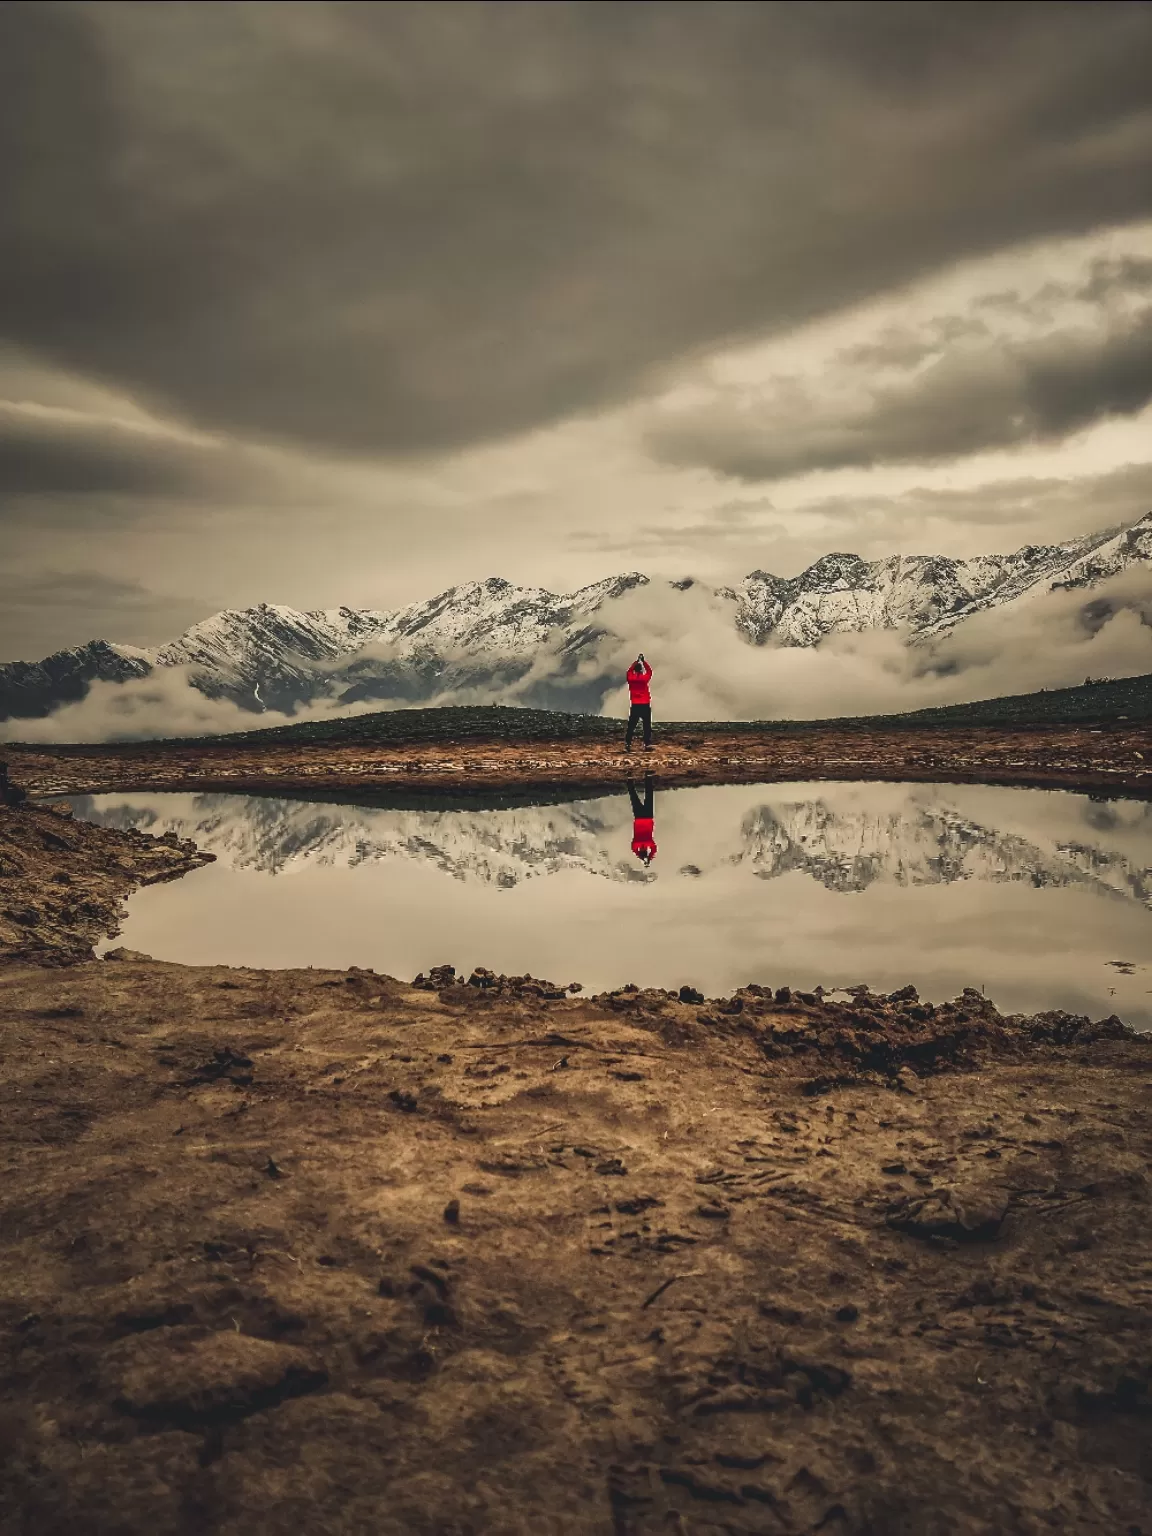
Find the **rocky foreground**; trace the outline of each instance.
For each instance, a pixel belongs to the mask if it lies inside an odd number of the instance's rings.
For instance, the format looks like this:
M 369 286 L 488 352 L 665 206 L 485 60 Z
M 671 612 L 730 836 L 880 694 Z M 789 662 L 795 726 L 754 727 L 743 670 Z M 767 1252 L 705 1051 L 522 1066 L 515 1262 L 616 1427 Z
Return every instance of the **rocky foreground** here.
M 370 973 L 176 967 L 120 950 L 97 962 L 83 952 L 134 880 L 194 863 L 192 852 L 20 806 L 0 811 L 3 922 L 0 974 L 0 1530 L 7 1536 L 301 1536 L 548 1536 L 830 1532 L 846 1536 L 1148 1532 L 1152 1398 L 1148 1079 L 1151 1045 L 1114 1020 L 1003 1017 L 976 992 L 934 1007 L 912 991 L 831 997 L 748 986 L 726 1000 L 649 989 L 585 997 L 570 984 L 440 970 L 409 984 Z

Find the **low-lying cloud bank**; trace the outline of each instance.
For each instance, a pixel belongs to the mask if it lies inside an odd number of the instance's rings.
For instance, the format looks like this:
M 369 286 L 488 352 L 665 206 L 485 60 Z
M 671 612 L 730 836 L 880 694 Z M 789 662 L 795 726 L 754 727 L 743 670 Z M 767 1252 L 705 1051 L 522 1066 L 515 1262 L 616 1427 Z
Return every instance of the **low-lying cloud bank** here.
M 330 699 L 302 709 L 291 715 L 271 710 L 257 714 L 224 698 L 208 698 L 193 685 L 190 668 L 175 667 L 156 670 L 147 677 L 123 683 L 100 681 L 92 683 L 85 698 L 37 719 L 10 719 L 0 724 L 0 741 L 31 743 L 92 743 L 208 736 L 233 733 L 309 720 L 352 715 L 389 706 L 377 704 L 340 705 Z
M 598 678 L 607 681 L 600 712 L 619 716 L 628 712 L 623 673 L 640 648 L 654 665 L 654 714 L 669 720 L 747 720 L 767 718 L 811 718 L 893 712 L 1081 683 L 1088 677 L 1137 675 L 1152 671 L 1152 570 L 1129 571 L 1087 591 L 1050 592 L 975 615 L 939 641 L 910 645 L 900 631 L 834 635 L 811 648 L 748 645 L 733 628 L 730 603 L 699 586 L 682 593 L 657 582 L 626 594 L 613 608 L 614 635 L 606 635 L 580 659 L 569 686 L 586 687 Z M 556 657 L 542 654 L 529 674 L 501 693 L 499 703 L 538 703 L 542 684 L 557 690 Z M 479 689 L 465 689 L 437 702 L 472 703 L 493 701 Z
M 320 720 L 430 702 L 439 705 L 494 703 L 626 714 L 628 694 L 622 676 L 639 649 L 654 665 L 654 715 L 665 720 L 801 719 L 894 712 L 1082 683 L 1086 677 L 1120 677 L 1152 672 L 1152 570 L 1130 570 L 1088 590 L 1054 591 L 976 614 L 940 640 L 910 645 L 899 631 L 833 635 L 811 649 L 750 645 L 733 628 L 731 602 L 700 586 L 682 592 L 659 582 L 635 589 L 615 602 L 611 614 L 612 632 L 590 635 L 583 645 L 545 644 L 530 658 L 443 657 L 424 672 L 431 694 L 340 702 L 335 691 L 348 692 L 349 673 L 325 669 L 333 693 L 288 715 L 270 710 L 258 716 L 226 699 L 208 699 L 196 689 L 186 668 L 166 669 L 124 684 L 95 682 L 86 698 L 39 720 L 11 720 L 0 728 L 0 739 L 30 742 L 89 742 L 224 734 L 307 719 Z M 416 679 L 420 664 L 377 648 L 360 654 L 368 674 L 389 666 Z

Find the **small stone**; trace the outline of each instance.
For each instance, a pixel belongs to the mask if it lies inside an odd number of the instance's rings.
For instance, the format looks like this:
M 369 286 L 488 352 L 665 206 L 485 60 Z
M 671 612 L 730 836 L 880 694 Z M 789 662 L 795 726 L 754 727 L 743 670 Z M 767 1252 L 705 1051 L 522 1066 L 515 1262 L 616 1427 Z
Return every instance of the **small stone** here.
M 851 1323 L 857 1321 L 859 1314 L 858 1308 L 852 1304 L 845 1304 L 838 1309 L 835 1315 L 838 1321 L 846 1323 Z
M 460 1220 L 460 1202 L 458 1198 L 452 1198 L 445 1207 L 443 1211 L 443 1218 L 445 1222 L 451 1225 L 458 1225 Z

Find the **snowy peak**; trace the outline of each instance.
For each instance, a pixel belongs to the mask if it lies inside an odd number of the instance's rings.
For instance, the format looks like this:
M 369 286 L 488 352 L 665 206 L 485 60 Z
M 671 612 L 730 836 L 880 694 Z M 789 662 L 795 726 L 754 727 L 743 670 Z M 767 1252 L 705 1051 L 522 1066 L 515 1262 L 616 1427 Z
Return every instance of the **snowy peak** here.
M 507 655 L 520 655 L 537 650 L 555 630 L 568 628 L 578 616 L 586 618 L 631 588 L 649 580 L 638 572 L 601 581 L 564 596 L 539 588 L 517 586 L 499 577 L 456 586 L 425 602 L 398 611 L 381 627 L 378 640 L 399 647 L 399 654 L 411 654 L 420 648 L 459 653 L 480 649 Z
M 345 608 L 301 612 L 285 606 L 263 603 L 247 610 L 226 610 L 191 627 L 177 639 L 156 652 L 154 660 L 157 666 L 187 666 L 193 668 L 198 678 L 217 682 L 217 693 L 227 685 L 252 687 L 262 682 L 308 675 L 310 669 L 301 663 L 323 661 L 354 652 L 376 636 L 388 615 Z
M 1152 516 L 1151 512 L 1127 528 L 1103 530 L 1062 544 L 1025 546 L 1011 554 L 957 559 L 939 556 L 894 556 L 870 562 L 847 552 L 827 555 L 790 580 L 759 570 L 722 594 L 736 602 L 736 626 L 756 645 L 770 640 L 786 646 L 811 646 L 830 633 L 880 628 L 909 630 L 915 638 L 941 635 L 971 614 L 1053 588 L 1086 587 L 1152 557 Z

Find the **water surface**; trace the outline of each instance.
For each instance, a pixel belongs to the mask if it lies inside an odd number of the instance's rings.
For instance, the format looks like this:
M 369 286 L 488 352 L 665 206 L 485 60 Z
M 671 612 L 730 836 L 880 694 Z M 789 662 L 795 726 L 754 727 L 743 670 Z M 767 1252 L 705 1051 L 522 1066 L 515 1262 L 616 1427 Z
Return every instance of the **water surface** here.
M 653 793 L 655 857 L 646 865 L 632 850 L 648 840 L 627 794 L 558 804 L 482 809 L 420 805 L 390 809 L 238 795 L 134 793 L 71 798 L 78 816 L 107 825 L 177 832 L 216 854 L 218 862 L 175 882 L 136 892 L 119 943 L 180 962 L 264 966 L 364 966 L 407 979 L 439 962 L 539 975 L 596 990 L 619 985 L 697 986 L 712 996 L 751 981 L 806 989 L 866 983 L 881 991 L 912 982 L 933 1001 L 981 985 L 1005 1012 L 1057 1007 L 1152 1026 L 1152 806 L 1061 792 L 987 787 L 821 783 L 680 789 Z

